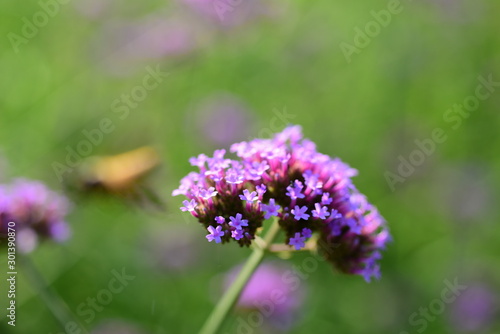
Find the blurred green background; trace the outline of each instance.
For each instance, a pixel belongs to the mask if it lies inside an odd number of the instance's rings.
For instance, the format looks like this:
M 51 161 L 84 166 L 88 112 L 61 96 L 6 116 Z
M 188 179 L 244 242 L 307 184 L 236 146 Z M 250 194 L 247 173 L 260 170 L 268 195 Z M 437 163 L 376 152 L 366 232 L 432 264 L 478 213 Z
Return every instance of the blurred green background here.
M 99 128 L 101 120 L 109 117 L 114 127 L 88 155 L 114 155 L 146 145 L 156 148 L 162 164 L 146 181 L 167 206 L 164 211 L 114 196 L 67 193 L 75 205 L 68 219 L 74 236 L 64 244 L 45 243 L 30 255 L 50 287 L 59 294 L 74 313 L 80 304 L 107 287 L 115 269 L 136 277 L 87 323 L 87 316 L 75 315 L 90 333 L 197 333 L 216 301 L 224 273 L 242 262 L 251 252 L 232 243 L 224 246 L 205 242 L 205 232 L 193 218 L 178 211 L 182 198 L 170 196 L 181 178 L 191 170 L 188 158 L 220 147 L 228 149 L 231 142 L 262 136 L 281 130 L 288 123 L 302 125 L 305 136 L 316 142 L 320 152 L 339 157 L 361 172 L 354 182 L 387 219 L 394 239 L 382 258 L 382 280 L 367 285 L 362 278 L 340 275 L 323 262 L 302 284 L 306 294 L 298 316 L 285 333 L 417 333 L 423 328 L 410 322 L 411 315 L 440 297 L 447 280 L 485 288 L 491 299 L 483 306 L 491 319 L 468 331 L 457 322 L 457 303 L 449 303 L 420 333 L 500 333 L 500 236 L 498 206 L 500 178 L 500 87 L 494 85 L 490 95 L 459 122 L 446 119 L 448 109 L 474 95 L 482 77 L 500 81 L 500 2 L 492 0 L 450 0 L 402 1 L 386 26 L 375 23 L 365 46 L 358 32 L 375 20 L 372 11 L 388 10 L 388 1 L 225 1 L 135 2 L 75 0 L 64 3 L 43 1 L 3 1 L 0 5 L 0 122 L 1 182 L 17 177 L 37 179 L 64 193 L 76 175 L 76 170 L 57 176 L 53 162 L 65 163 L 68 147 L 75 148 L 85 137 L 82 131 Z M 18 315 L 15 329 L 5 324 L 6 292 L 2 282 L 0 333 L 64 333 L 44 302 L 21 268 L 18 278 Z M 387 172 L 396 173 L 402 156 L 406 160 L 418 147 L 414 141 L 430 139 L 435 128 L 442 128 L 447 137 L 404 182 L 389 186 Z M 140 90 L 146 76 L 155 68 L 167 73 L 153 90 Z M 147 93 L 124 108 L 123 94 L 133 94 Z M 223 333 L 237 333 L 237 321 L 233 315 Z M 358 46 L 357 51 L 346 57 L 340 43 Z M 308 254 L 298 254 L 287 260 L 298 265 Z M 129 329 L 101 329 L 109 321 Z M 6 268 L 3 256 L 0 268 Z

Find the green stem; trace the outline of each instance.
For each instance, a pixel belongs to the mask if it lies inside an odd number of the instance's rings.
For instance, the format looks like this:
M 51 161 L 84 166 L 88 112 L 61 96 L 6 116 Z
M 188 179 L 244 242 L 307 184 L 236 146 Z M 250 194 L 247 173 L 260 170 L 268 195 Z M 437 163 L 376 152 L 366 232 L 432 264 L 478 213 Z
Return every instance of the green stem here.
M 61 329 L 66 330 L 66 326 L 71 322 L 75 323 L 80 327 L 81 333 L 88 333 L 85 328 L 73 315 L 66 304 L 57 293 L 47 286 L 42 274 L 38 270 L 35 265 L 27 255 L 20 256 L 20 258 L 24 271 L 31 283 L 39 293 L 41 298 L 59 323 L 61 327 Z
M 254 248 L 252 253 L 246 262 L 235 280 L 219 301 L 209 317 L 200 331 L 199 334 L 215 334 L 218 330 L 237 301 L 243 289 L 254 272 L 262 260 L 266 251 L 275 238 L 279 231 L 278 219 L 275 219 L 265 237 L 263 246 Z

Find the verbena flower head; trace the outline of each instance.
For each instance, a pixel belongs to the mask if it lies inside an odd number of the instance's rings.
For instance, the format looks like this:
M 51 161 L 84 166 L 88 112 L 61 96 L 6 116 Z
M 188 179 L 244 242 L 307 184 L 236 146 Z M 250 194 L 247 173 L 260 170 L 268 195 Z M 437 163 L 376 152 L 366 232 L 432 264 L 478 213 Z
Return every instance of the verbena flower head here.
M 314 232 L 320 234 L 317 245 L 327 259 L 343 272 L 362 275 L 368 281 L 373 277 L 380 277 L 378 262 L 381 256 L 380 251 L 390 239 L 386 223 L 377 210 L 353 185 L 351 178 L 358 172 L 340 160 L 317 152 L 314 142 L 303 138 L 300 126 L 290 126 L 270 139 L 260 139 L 233 144 L 230 151 L 237 155 L 237 159 L 226 158 L 226 150 L 217 150 L 211 158 L 203 154 L 190 159 L 191 164 L 199 168 L 199 172 L 192 172 L 182 179 L 180 187 L 174 191 L 173 195 L 183 195 L 187 197 L 181 210 L 190 212 L 210 232 L 206 239 L 220 243 L 233 241 L 247 247 L 255 237 L 255 233 L 265 219 L 276 217 L 286 234 L 286 243 L 298 250 L 303 248 Z
M 64 219 L 69 209 L 69 203 L 66 198 L 48 189 L 43 183 L 22 179 L 17 179 L 12 184 L 6 185 L 0 185 L 0 215 L 1 237 L 5 238 L 8 228 L 8 222 L 15 222 L 16 238 L 16 244 L 19 250 L 23 252 L 30 252 L 36 247 L 39 238 L 46 239 L 51 239 L 57 241 L 64 241 L 69 237 L 70 231 L 68 226 Z

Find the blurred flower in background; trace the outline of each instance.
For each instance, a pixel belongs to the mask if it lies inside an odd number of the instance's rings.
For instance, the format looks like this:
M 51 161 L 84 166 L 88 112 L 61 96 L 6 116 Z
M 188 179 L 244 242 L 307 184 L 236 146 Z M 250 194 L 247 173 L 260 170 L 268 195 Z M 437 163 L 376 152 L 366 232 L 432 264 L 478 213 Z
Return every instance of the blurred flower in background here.
M 274 18 L 280 15 L 282 8 L 275 7 L 263 1 L 246 1 L 227 3 L 220 0 L 180 0 L 171 6 L 157 9 L 155 13 L 139 19 L 132 20 L 124 18 L 118 19 L 108 19 L 91 46 L 94 61 L 105 71 L 110 74 L 120 76 L 128 75 L 140 69 L 144 63 L 154 60 L 167 60 L 181 61 L 193 55 L 195 51 L 202 49 L 215 41 L 215 35 L 223 28 L 241 26 L 246 23 L 262 18 Z M 110 0 L 106 2 L 86 1 L 82 0 L 75 5 L 81 14 L 92 19 L 106 15 L 113 10 L 114 3 Z M 229 29 L 223 30 L 229 32 L 235 32 Z
M 70 204 L 66 198 L 52 191 L 41 182 L 22 179 L 18 179 L 8 185 L 0 185 L 0 221 L 2 236 L 6 235 L 8 228 L 7 224 L 11 221 L 15 223 L 16 235 L 16 245 L 19 251 L 26 253 L 33 251 L 36 247 L 40 238 L 45 239 L 51 239 L 55 241 L 60 242 L 67 240 L 70 235 L 69 227 L 65 221 L 65 217 L 69 210 Z
M 188 131 L 191 133 L 196 133 L 201 135 L 200 142 L 207 143 L 211 146 L 220 147 L 228 147 L 233 143 L 248 139 L 254 125 L 254 118 L 249 108 L 241 98 L 226 92 L 215 93 L 201 100 L 195 110 L 193 115 L 189 115 Z M 195 120 L 196 132 L 192 131 L 192 120 Z
M 467 284 L 468 288 L 464 291 L 452 305 L 450 317 L 451 323 L 455 330 L 462 333 L 482 333 L 490 327 L 499 317 L 499 292 L 494 290 L 486 284 L 478 282 L 475 283 Z
M 164 59 L 179 59 L 190 54 L 210 40 L 210 33 L 200 28 L 198 23 L 174 15 L 163 17 L 156 14 L 135 21 L 125 20 L 119 20 L 106 24 L 99 33 L 96 43 L 92 48 L 96 51 L 95 57 L 103 69 L 112 75 L 127 75 L 141 68 L 143 64 L 154 60 L 158 61 Z
M 245 1 L 247 0 L 236 1 L 214 0 L 178 0 L 182 4 L 189 8 L 196 15 L 210 23 L 218 27 L 233 27 L 242 25 L 258 19 L 269 17 L 275 17 L 279 12 L 268 2 L 259 0 Z
M 244 289 L 236 305 L 236 309 L 246 315 L 257 311 L 263 319 L 263 332 L 273 333 L 277 330 L 284 331 L 288 330 L 300 320 L 299 313 L 304 301 L 305 286 L 289 279 L 292 272 L 292 268 L 288 263 L 284 262 L 271 261 L 262 263 L 251 277 Z M 229 287 L 239 273 L 241 266 L 237 266 L 229 271 L 226 275 L 224 282 L 225 288 Z

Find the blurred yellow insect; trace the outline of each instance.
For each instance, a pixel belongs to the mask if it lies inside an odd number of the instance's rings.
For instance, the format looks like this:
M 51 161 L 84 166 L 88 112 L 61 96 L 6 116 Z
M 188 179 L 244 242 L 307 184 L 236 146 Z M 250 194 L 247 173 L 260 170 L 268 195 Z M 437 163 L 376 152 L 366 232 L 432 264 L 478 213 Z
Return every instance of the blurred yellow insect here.
M 123 153 L 110 156 L 98 156 L 87 158 L 79 169 L 76 184 L 77 189 L 86 193 L 93 193 L 98 192 L 134 200 L 143 203 L 147 201 L 163 207 L 157 195 L 150 190 L 144 183 L 144 178 L 159 165 L 160 161 L 158 153 L 151 147 L 145 146 Z

